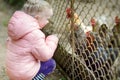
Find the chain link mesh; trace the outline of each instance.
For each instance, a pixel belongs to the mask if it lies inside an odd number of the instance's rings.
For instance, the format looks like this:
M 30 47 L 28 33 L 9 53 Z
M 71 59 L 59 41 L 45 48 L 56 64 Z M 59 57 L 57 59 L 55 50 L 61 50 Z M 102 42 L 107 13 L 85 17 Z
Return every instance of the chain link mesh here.
M 54 12 L 54 14 L 50 22 L 52 22 L 43 30 L 48 34 L 56 34 L 59 38 L 59 44 L 55 54 L 54 57 L 63 70 L 67 73 L 71 80 L 117 80 L 120 76 L 120 62 L 119 64 L 120 58 L 120 38 L 120 0 L 74 0 L 75 2 L 71 4 L 71 0 L 46 0 L 52 5 Z M 75 14 L 76 13 L 79 17 L 78 24 L 77 23 L 78 29 L 76 31 L 75 29 L 70 27 L 74 27 L 74 24 L 78 22 L 77 21 L 77 20 L 71 20 L 74 19 L 74 14 L 71 19 L 69 19 L 65 16 L 67 15 L 66 11 L 67 7 L 72 9 Z M 92 27 L 93 30 L 89 32 L 89 34 L 83 30 L 82 31 L 82 27 L 86 27 L 84 28 L 87 29 L 87 27 Z M 92 19 L 96 21 L 94 21 L 94 27 L 91 21 Z M 71 5 L 75 6 L 72 8 L 71 7 Z M 74 45 L 71 44 L 74 43 Z

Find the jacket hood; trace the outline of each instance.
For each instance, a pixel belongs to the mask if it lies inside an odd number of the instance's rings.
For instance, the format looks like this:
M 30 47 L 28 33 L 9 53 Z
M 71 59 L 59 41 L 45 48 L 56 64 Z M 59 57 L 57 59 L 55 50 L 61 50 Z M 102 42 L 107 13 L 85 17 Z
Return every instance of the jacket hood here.
M 11 39 L 16 40 L 21 38 L 30 32 L 36 29 L 40 29 L 39 25 L 36 19 L 35 19 L 31 16 L 21 11 L 16 11 L 11 18 L 8 25 L 8 34 L 10 38 L 11 36 Z

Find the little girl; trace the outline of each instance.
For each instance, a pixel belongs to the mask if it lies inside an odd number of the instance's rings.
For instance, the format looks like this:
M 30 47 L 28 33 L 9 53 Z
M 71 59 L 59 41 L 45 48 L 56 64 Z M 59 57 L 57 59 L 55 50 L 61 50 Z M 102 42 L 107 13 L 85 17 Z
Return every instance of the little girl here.
M 43 0 L 28 0 L 25 4 L 22 10 L 23 11 L 16 11 L 11 18 L 8 24 L 8 35 L 9 37 L 7 41 L 7 46 L 6 65 L 6 70 L 10 80 L 42 80 L 55 69 L 56 65 L 55 61 L 52 58 L 57 47 L 58 42 L 58 38 L 54 35 L 50 35 L 46 37 L 45 38 L 45 34 L 39 29 L 41 29 L 49 22 L 48 20 L 53 14 L 52 8 L 49 4 L 49 3 Z

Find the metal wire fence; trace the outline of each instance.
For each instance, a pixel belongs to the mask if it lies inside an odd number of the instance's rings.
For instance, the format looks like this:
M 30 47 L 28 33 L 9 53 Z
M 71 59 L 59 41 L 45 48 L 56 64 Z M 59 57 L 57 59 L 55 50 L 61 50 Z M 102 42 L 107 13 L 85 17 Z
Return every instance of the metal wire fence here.
M 54 57 L 60 66 L 70 78 L 72 80 L 115 80 L 119 79 L 120 75 L 120 62 L 119 64 L 120 58 L 120 38 L 119 40 L 120 34 L 120 0 L 46 0 L 52 5 L 54 12 L 54 14 L 50 22 L 52 22 L 43 30 L 48 34 L 56 34 L 59 38 L 59 44 L 55 54 Z

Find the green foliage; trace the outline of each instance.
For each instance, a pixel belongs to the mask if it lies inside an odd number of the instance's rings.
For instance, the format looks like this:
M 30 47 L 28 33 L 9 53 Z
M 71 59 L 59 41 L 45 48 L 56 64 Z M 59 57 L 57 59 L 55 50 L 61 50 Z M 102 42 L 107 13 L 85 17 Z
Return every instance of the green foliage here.
M 21 8 L 26 0 L 5 0 L 6 2 L 7 3 L 12 6 L 17 8 Z

